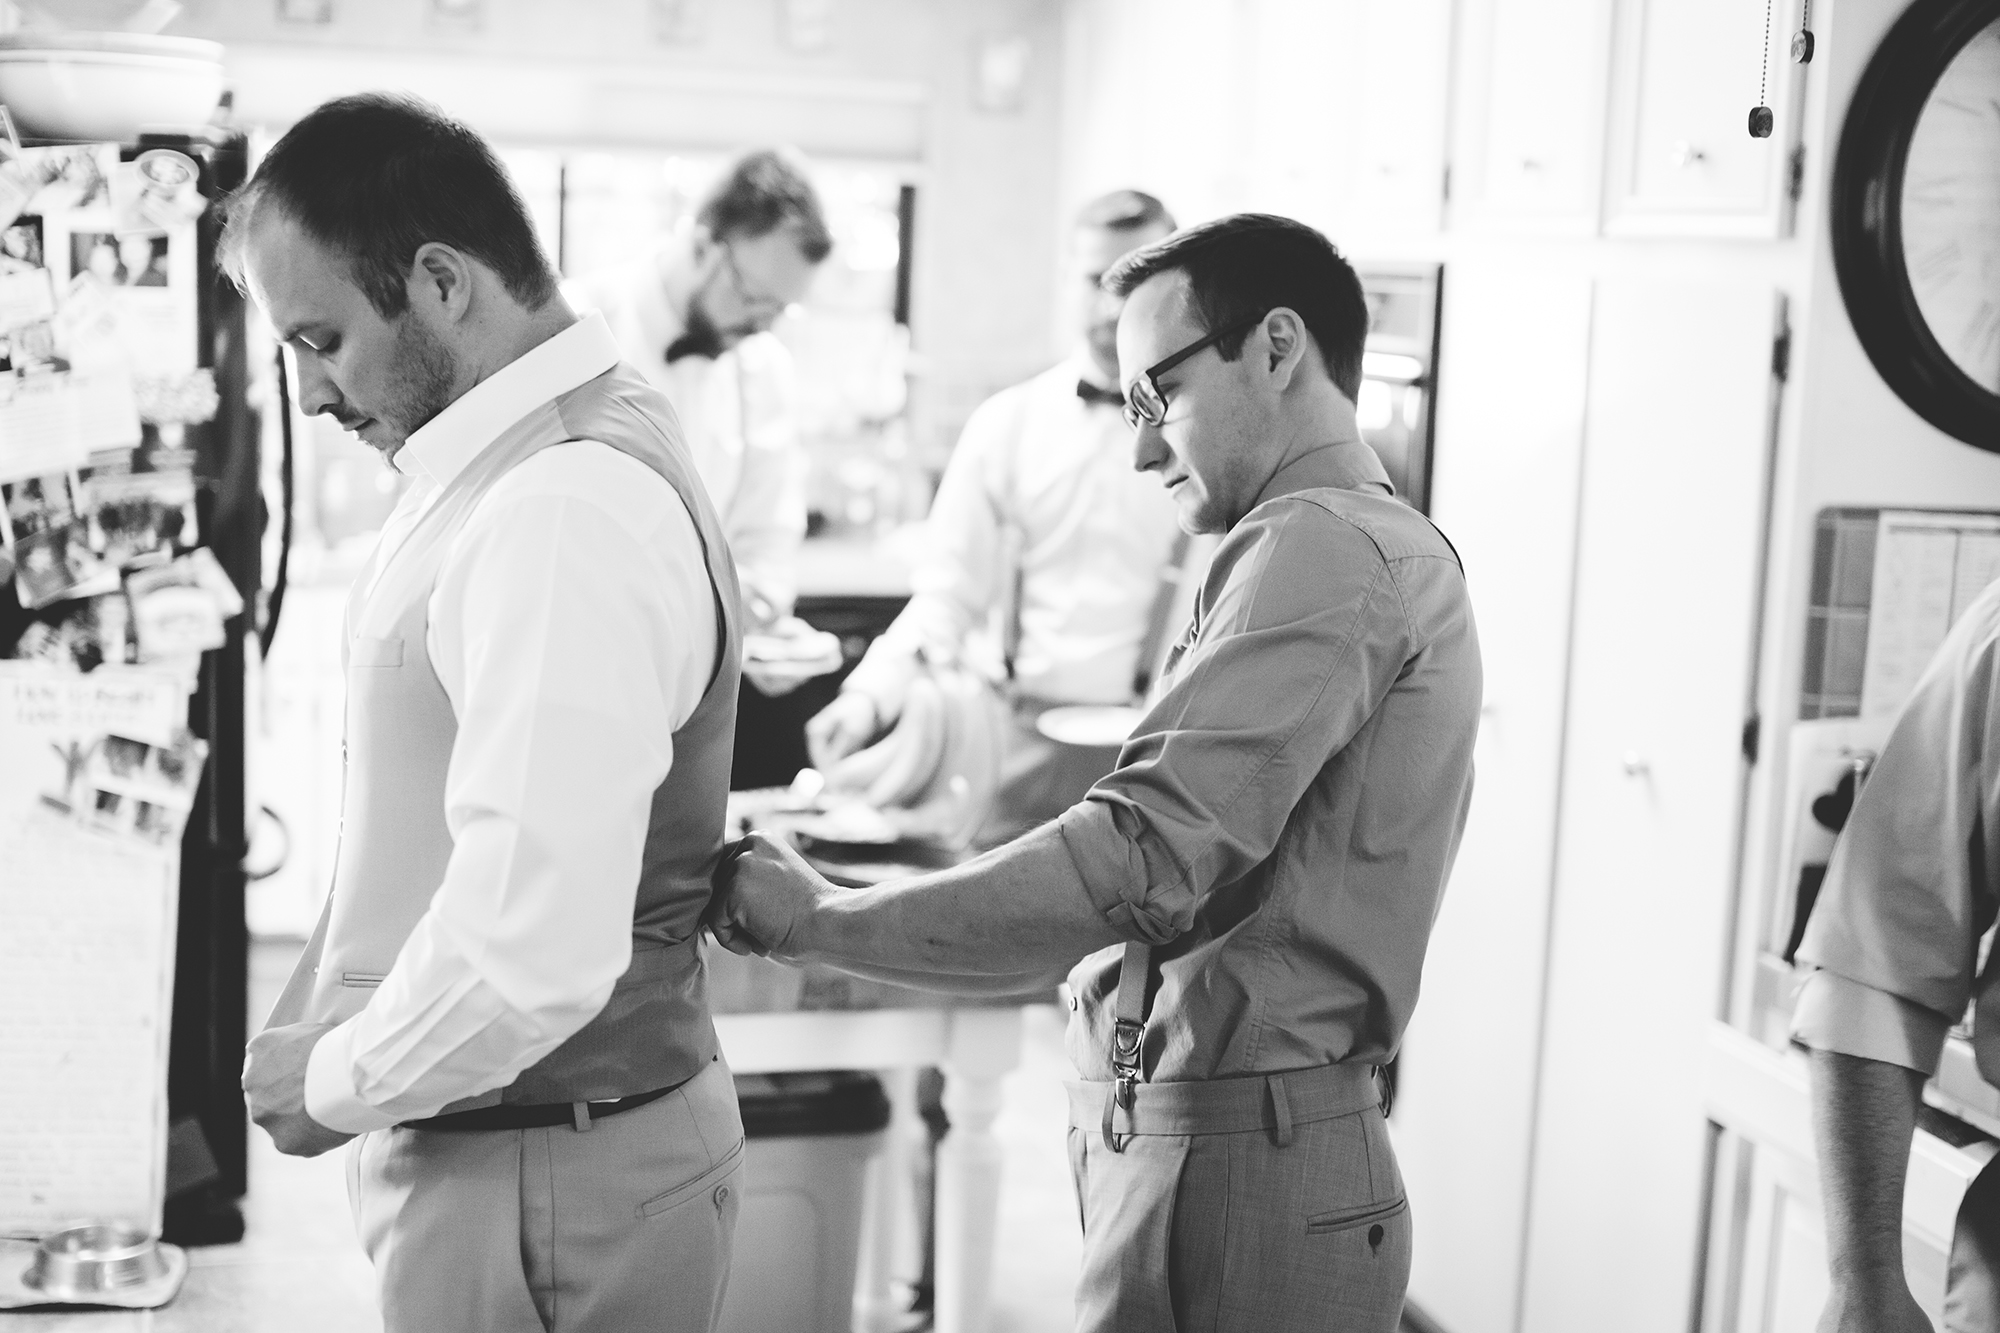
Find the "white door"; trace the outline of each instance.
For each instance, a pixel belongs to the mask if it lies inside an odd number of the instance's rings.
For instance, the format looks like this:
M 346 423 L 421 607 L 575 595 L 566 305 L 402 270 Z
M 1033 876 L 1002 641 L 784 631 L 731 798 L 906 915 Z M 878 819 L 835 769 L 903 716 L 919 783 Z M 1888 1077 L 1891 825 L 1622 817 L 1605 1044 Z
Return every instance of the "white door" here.
M 1745 776 L 1741 737 L 1752 691 L 1756 597 L 1764 551 L 1773 400 L 1772 347 L 1778 307 L 1772 287 L 1752 282 L 1618 277 L 1599 280 L 1594 303 L 1574 618 L 1541 1079 L 1531 1186 L 1523 1327 L 1536 1333 L 1685 1333 L 1696 1291 L 1710 1138 L 1702 1082 L 1707 1025 L 1718 1014 Z
M 1465 262 L 1446 269 L 1432 513 L 1462 555 L 1480 632 L 1485 685 L 1472 808 L 1427 957 L 1421 996 L 1403 1045 L 1391 1125 L 1418 1229 L 1409 1298 L 1449 1333 L 1514 1333 L 1520 1284 L 1537 1043 L 1552 866 L 1591 305 L 1590 280 L 1574 273 L 1523 272 L 1518 265 Z

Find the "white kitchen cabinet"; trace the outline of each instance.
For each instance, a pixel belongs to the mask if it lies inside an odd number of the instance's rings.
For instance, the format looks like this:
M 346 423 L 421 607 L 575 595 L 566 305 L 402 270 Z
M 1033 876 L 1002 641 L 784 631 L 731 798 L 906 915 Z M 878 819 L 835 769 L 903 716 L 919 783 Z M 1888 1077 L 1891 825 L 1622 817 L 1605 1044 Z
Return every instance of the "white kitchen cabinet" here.
M 1419 1001 L 1401 1051 L 1398 1098 L 1390 1121 L 1420 1238 L 1414 1253 L 1409 1299 L 1449 1333 L 1513 1333 L 1520 1282 L 1534 1104 L 1535 1061 L 1549 905 L 1591 310 L 1591 283 L 1583 275 L 1467 261 L 1446 274 L 1432 515 L 1462 555 L 1479 629 L 1485 678 L 1473 800 L 1450 884 L 1433 932 Z
M 1776 5 L 1766 48 L 1764 7 L 1741 0 L 1619 0 L 1612 90 L 1606 231 L 1612 234 L 1771 237 L 1789 234 L 1791 157 L 1801 123 L 1796 106 L 1805 68 L 1789 62 L 1789 34 L 1796 29 L 1797 0 Z M 1759 52 L 1767 49 L 1771 61 L 1766 103 L 1776 112 L 1776 133 L 1762 140 L 1749 137 L 1746 119 L 1760 88 Z
M 1752 694 L 1756 598 L 1764 552 L 1773 401 L 1772 346 L 1779 307 L 1768 283 L 1611 277 L 1599 279 L 1594 303 L 1567 717 L 1522 1326 L 1537 1333 L 1685 1333 L 1696 1292 L 1711 1135 L 1702 1092 L 1706 1029 L 1719 1010 L 1745 773 L 1740 734 Z
M 1451 208 L 1454 225 L 1487 230 L 1525 231 L 1564 235 L 1594 235 L 1599 222 L 1612 0 L 1468 0 L 1461 6 L 1456 119 L 1457 152 L 1454 157 Z
M 1355 5 L 1354 48 L 1360 62 L 1354 73 L 1360 100 L 1355 121 L 1356 151 L 1350 185 L 1353 201 L 1349 214 L 1356 235 L 1391 242 L 1438 232 L 1444 203 L 1452 8 L 1450 0 L 1363 0 Z

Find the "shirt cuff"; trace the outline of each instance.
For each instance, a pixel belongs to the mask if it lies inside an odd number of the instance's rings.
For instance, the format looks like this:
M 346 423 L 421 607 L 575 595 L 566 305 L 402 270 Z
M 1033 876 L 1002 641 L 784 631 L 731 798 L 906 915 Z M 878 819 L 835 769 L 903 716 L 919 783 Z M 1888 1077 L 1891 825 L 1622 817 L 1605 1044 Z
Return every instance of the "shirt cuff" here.
M 1891 1064 L 1932 1076 L 1936 1072 L 1951 1021 L 1912 1001 L 1823 969 L 1811 973 L 1799 992 L 1791 1027 L 1792 1037 L 1811 1048 Z
M 1137 836 L 1123 828 L 1112 803 L 1088 798 L 1066 811 L 1055 823 L 1062 842 L 1077 871 L 1086 895 L 1110 926 L 1128 941 L 1157 945 L 1170 943 L 1192 925 L 1194 902 L 1182 876 L 1165 892 L 1152 896 L 1153 876 Z
M 347 1134 L 360 1134 L 398 1124 L 398 1118 L 380 1110 L 362 1099 L 353 1088 L 351 1046 L 354 1028 L 351 1020 L 335 1027 L 316 1044 L 309 1056 L 305 1081 L 305 1109 L 310 1118 L 328 1129 Z

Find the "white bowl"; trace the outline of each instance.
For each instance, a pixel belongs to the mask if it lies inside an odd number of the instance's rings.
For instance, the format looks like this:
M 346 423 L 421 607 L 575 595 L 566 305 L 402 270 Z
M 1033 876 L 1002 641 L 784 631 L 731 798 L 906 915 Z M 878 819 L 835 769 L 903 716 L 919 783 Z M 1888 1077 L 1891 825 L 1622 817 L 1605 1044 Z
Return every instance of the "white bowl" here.
M 117 33 L 61 33 L 0 35 L 0 104 L 6 105 L 23 137 L 54 140 L 131 142 L 146 128 L 187 128 L 208 122 L 224 90 L 223 46 L 204 40 Z

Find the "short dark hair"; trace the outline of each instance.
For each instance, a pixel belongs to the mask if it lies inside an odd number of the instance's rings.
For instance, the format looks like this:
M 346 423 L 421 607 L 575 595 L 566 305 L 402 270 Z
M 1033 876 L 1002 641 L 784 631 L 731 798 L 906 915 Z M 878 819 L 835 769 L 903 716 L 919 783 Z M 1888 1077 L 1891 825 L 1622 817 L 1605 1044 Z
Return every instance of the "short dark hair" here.
M 1192 306 L 1206 331 L 1252 322 L 1274 308 L 1285 307 L 1297 312 L 1317 345 L 1332 382 L 1352 401 L 1358 398 L 1364 345 L 1371 318 L 1358 274 L 1323 234 L 1296 220 L 1268 214 L 1241 213 L 1197 225 L 1125 256 L 1104 275 L 1103 286 L 1114 295 L 1126 296 L 1149 279 L 1175 270 L 1186 273 Z M 1236 360 L 1248 335 L 1247 331 L 1222 339 L 1216 346 L 1225 360 Z
M 242 285 L 242 245 L 252 216 L 268 202 L 298 223 L 315 241 L 347 257 L 355 282 L 381 316 L 393 318 L 408 308 L 407 282 L 417 249 L 430 242 L 447 244 L 492 269 L 516 302 L 538 310 L 557 294 L 557 277 L 539 243 L 527 209 L 501 162 L 481 136 L 426 102 L 400 95 L 367 92 L 323 102 L 292 126 L 270 149 L 249 181 L 230 199 L 220 258 L 226 272 Z
M 810 263 L 818 264 L 831 252 L 833 241 L 818 195 L 802 162 L 782 150 L 766 149 L 745 154 L 713 185 L 697 207 L 695 218 L 717 241 L 740 237 L 753 240 L 788 224 L 794 229 L 800 254 Z
M 1134 189 L 1119 189 L 1099 196 L 1085 204 L 1077 213 L 1075 223 L 1078 228 L 1094 228 L 1121 233 L 1160 228 L 1170 231 L 1175 229 L 1175 221 L 1160 199 L 1150 194 Z

